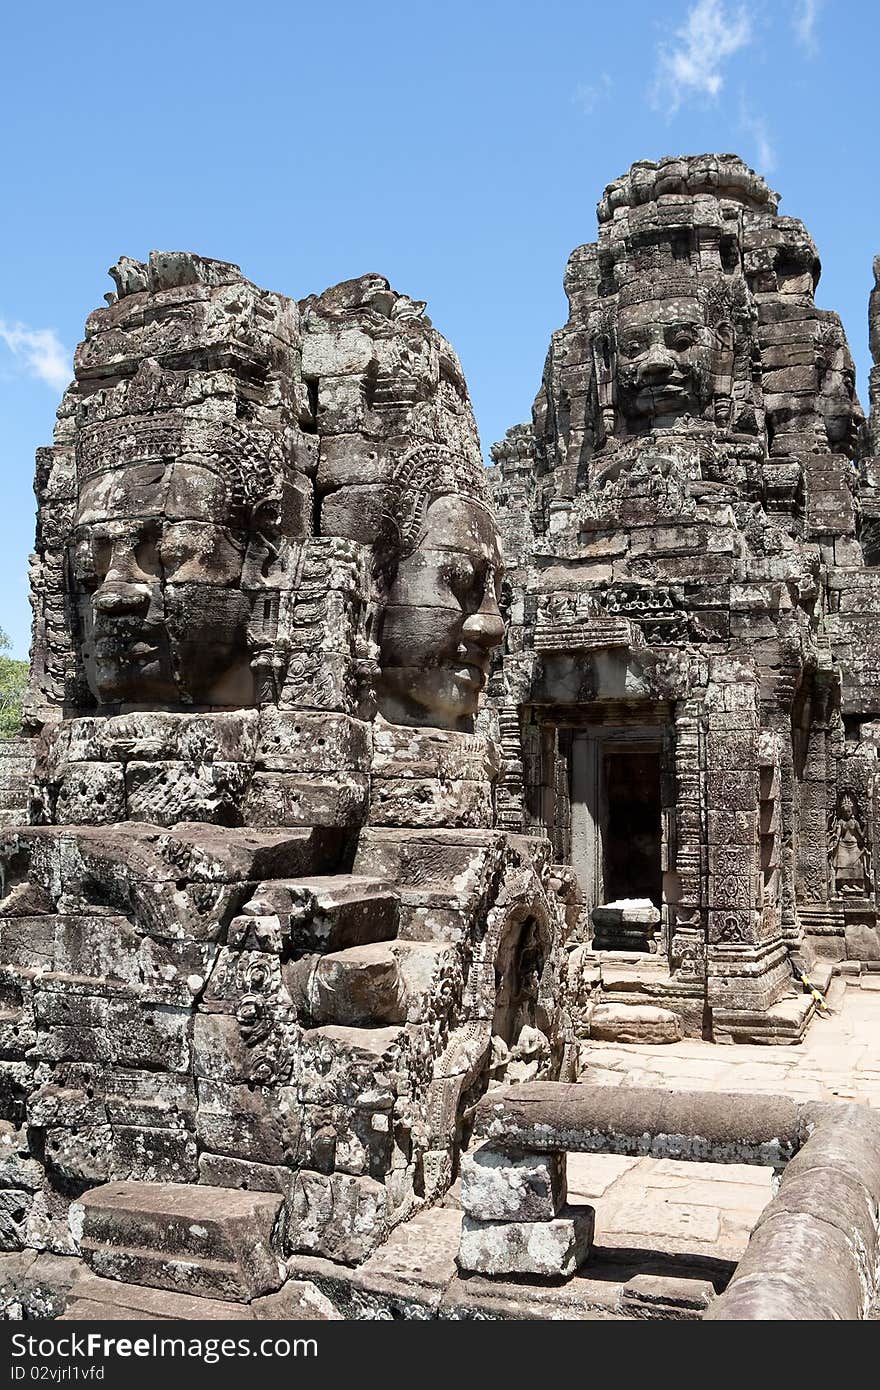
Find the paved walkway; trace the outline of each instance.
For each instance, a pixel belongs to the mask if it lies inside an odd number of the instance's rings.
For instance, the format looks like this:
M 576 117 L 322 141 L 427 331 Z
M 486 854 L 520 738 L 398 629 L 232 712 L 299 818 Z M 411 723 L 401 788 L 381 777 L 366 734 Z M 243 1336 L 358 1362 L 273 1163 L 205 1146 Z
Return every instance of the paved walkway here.
M 846 986 L 835 980 L 830 997 L 831 1017 L 815 1016 L 803 1043 L 795 1046 L 721 1045 L 688 1039 L 671 1045 L 625 1045 L 595 1041 L 585 1046 L 580 1080 L 586 1083 L 635 1086 L 668 1085 L 681 1088 L 780 1093 L 796 1100 L 840 1098 L 880 1107 L 880 974 L 867 976 L 860 987 Z
M 798 1046 L 718 1045 L 693 1039 L 666 1046 L 591 1042 L 584 1048 L 583 1083 L 628 1086 L 674 1086 L 679 1088 L 778 1093 L 794 1099 L 844 1099 L 880 1107 L 880 975 L 873 975 L 859 988 L 837 983 L 831 991 L 831 1017 L 815 1017 L 804 1042 Z M 597 1244 L 622 1250 L 642 1247 L 675 1255 L 685 1254 L 739 1260 L 752 1228 L 771 1195 L 771 1172 L 754 1167 L 622 1158 L 609 1155 L 569 1155 L 569 1186 L 573 1201 L 591 1201 L 597 1212 Z

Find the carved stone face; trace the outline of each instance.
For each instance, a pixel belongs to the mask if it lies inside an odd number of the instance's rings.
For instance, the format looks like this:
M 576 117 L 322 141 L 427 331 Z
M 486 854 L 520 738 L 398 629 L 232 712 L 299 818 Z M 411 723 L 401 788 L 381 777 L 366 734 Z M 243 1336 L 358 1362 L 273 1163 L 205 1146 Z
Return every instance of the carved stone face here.
M 378 704 L 384 716 L 393 723 L 469 731 L 488 672 L 491 651 L 503 638 L 503 624 L 498 603 L 503 572 L 494 522 L 482 505 L 449 494 L 437 499 L 427 508 L 423 538 L 415 551 L 400 562 L 385 608 L 381 636 L 381 675 Z
M 695 297 L 658 299 L 620 308 L 617 326 L 617 395 L 619 408 L 632 429 L 647 429 L 654 424 L 669 425 L 679 416 L 700 416 L 712 399 L 711 335 L 705 324 L 701 305 Z
M 253 702 L 253 685 L 248 664 L 246 642 L 249 604 L 240 587 L 245 540 L 231 528 L 227 480 L 199 463 L 135 463 L 93 475 L 81 485 L 70 552 L 71 579 L 80 620 L 86 681 L 99 704 L 132 706 L 241 705 Z
M 855 445 L 859 427 L 863 421 L 855 392 L 855 370 L 853 361 L 845 340 L 841 340 L 826 350 L 821 360 L 821 368 L 818 407 L 824 419 L 828 444 L 832 450 L 845 450 Z

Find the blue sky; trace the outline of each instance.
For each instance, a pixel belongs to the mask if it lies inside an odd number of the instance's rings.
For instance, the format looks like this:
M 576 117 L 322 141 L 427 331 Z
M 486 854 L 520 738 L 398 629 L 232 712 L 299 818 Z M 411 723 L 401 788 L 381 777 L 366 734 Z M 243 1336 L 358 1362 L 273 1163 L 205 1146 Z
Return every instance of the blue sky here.
M 333 3 L 154 0 L 143 6 L 53 2 L 6 7 L 2 37 L 2 169 L 7 211 L 0 227 L 0 448 L 4 485 L 0 522 L 0 622 L 21 657 L 28 649 L 27 557 L 33 542 L 32 454 L 50 440 L 55 409 L 85 317 L 111 286 L 104 271 L 121 253 L 144 258 L 150 249 L 188 249 L 236 262 L 260 285 L 298 297 L 369 270 L 386 274 L 397 289 L 428 300 L 432 320 L 454 343 L 465 368 L 485 448 L 530 412 L 550 333 L 567 317 L 560 277 L 571 248 L 595 237 L 595 205 L 605 185 L 637 159 L 711 150 L 738 152 L 784 194 L 781 211 L 804 219 L 824 261 L 818 301 L 842 313 L 858 367 L 863 405 L 867 396 L 866 307 L 873 255 L 880 251 L 877 66 L 880 14 L 876 0 L 582 0 Z

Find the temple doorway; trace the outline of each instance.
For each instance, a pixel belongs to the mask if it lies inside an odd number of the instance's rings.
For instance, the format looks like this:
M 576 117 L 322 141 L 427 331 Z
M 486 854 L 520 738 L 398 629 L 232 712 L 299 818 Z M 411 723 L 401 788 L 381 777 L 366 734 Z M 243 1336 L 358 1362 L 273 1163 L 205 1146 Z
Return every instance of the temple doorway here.
M 571 861 L 584 911 L 591 914 L 599 946 L 604 935 L 599 926 L 607 916 L 613 942 L 620 948 L 629 940 L 632 949 L 647 950 L 663 901 L 662 850 L 662 744 L 659 738 L 634 737 L 627 729 L 572 729 L 569 761 L 570 787 Z M 593 910 L 626 901 L 631 904 L 618 923 L 614 915 Z M 632 928 L 624 926 L 627 916 L 632 918 Z
M 605 901 L 627 898 L 649 898 L 655 907 L 660 907 L 661 894 L 660 746 L 617 746 L 612 744 L 601 751 L 601 778 L 600 795 L 604 791 L 603 880 Z

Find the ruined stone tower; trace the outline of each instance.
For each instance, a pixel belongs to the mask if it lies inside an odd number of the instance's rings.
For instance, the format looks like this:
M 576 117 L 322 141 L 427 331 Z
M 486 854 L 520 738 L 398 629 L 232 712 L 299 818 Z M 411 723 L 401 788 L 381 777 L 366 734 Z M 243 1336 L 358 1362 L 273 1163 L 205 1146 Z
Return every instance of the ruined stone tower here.
M 644 952 L 629 994 L 614 981 L 616 1002 L 661 1007 L 649 1029 L 735 1039 L 797 1039 L 814 1005 L 792 978 L 846 957 L 877 956 L 874 826 L 875 720 L 880 703 L 873 643 L 873 459 L 864 457 L 852 362 L 838 316 L 814 305 L 820 259 L 803 223 L 777 214 L 778 196 L 734 155 L 639 163 L 608 187 L 598 207 L 599 239 L 573 251 L 564 276 L 570 319 L 552 338 L 531 424 L 514 427 L 494 450 L 493 491 L 508 563 L 508 624 L 503 660 L 491 686 L 502 734 L 504 777 L 499 793 L 500 824 L 550 836 L 556 858 L 574 869 L 583 939 L 581 997 L 581 1014 L 621 964 L 609 946 Z M 592 1022 L 614 1028 L 614 1015 L 601 1002 Z M 636 1016 L 622 1013 L 616 1023 L 637 1034 Z

